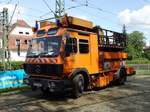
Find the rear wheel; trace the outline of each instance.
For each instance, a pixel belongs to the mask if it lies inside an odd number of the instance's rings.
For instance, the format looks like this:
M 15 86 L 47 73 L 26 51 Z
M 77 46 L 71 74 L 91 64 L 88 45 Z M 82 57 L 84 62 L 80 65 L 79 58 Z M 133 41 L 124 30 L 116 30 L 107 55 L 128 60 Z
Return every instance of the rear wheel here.
M 81 96 L 84 90 L 84 78 L 82 74 L 80 74 L 76 75 L 73 79 L 73 85 L 72 96 L 75 98 L 77 98 Z

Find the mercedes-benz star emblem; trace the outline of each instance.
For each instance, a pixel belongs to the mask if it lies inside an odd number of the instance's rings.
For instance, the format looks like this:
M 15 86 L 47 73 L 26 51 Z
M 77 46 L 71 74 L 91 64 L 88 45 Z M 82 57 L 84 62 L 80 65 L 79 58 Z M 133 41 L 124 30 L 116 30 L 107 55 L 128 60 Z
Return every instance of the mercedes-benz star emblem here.
M 41 69 L 40 65 L 36 65 L 35 70 L 35 72 L 39 74 L 40 72 L 41 74 Z

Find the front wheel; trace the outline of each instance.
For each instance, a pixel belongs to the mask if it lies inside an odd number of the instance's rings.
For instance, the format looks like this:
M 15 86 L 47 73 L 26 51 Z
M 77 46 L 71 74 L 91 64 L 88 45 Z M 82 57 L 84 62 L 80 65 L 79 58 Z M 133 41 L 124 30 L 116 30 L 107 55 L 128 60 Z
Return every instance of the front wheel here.
M 73 87 L 72 94 L 74 98 L 77 98 L 81 96 L 83 92 L 84 88 L 84 78 L 82 74 L 80 74 L 76 75 L 73 79 Z

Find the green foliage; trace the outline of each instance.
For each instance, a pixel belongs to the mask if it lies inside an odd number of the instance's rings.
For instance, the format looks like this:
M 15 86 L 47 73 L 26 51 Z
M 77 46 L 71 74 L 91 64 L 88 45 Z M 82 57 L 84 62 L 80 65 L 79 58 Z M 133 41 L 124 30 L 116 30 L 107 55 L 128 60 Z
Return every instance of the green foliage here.
M 128 56 L 133 58 L 133 59 L 137 58 L 141 58 L 142 57 L 143 49 L 144 45 L 145 47 L 145 40 L 144 42 L 145 38 L 143 33 L 138 31 L 135 31 L 133 32 L 128 35 L 128 44 L 127 48 Z
M 2 58 L 2 49 L 0 49 L 0 61 Z
M 145 50 L 144 53 L 145 59 L 146 57 L 149 61 L 150 59 L 150 50 Z
M 17 61 L 15 62 L 11 62 L 11 66 L 12 70 L 24 69 L 23 68 L 23 64 L 25 63 L 21 61 Z
M 14 70 L 23 69 L 23 66 L 24 62 L 20 61 L 13 61 L 15 62 L 11 62 L 11 70 Z M 0 71 L 4 70 L 3 69 L 1 61 L 0 64 Z
M 150 60 L 149 60 L 145 58 L 139 58 L 141 59 L 128 60 L 125 62 L 128 64 L 150 64 Z

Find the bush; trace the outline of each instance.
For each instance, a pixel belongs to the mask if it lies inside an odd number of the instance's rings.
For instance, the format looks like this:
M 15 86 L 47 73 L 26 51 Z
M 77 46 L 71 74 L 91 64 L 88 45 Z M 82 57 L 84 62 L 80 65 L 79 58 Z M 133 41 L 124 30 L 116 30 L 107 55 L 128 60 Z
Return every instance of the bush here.
M 132 56 L 128 56 L 127 59 L 128 60 L 133 60 L 133 57 Z
M 150 64 L 150 60 L 149 60 L 145 58 L 138 58 L 140 59 L 128 60 L 127 59 L 127 64 Z
M 11 70 L 14 70 L 23 69 L 23 66 L 24 62 L 22 61 L 13 61 L 15 62 L 11 62 Z M 3 69 L 2 63 L 0 61 L 0 71 L 4 70 Z
M 23 65 L 24 63 L 25 62 L 21 61 L 16 62 L 18 61 L 14 62 L 11 62 L 11 69 L 14 70 L 23 69 Z

